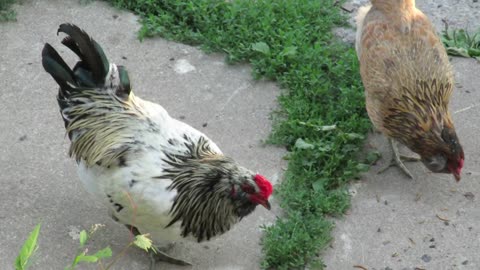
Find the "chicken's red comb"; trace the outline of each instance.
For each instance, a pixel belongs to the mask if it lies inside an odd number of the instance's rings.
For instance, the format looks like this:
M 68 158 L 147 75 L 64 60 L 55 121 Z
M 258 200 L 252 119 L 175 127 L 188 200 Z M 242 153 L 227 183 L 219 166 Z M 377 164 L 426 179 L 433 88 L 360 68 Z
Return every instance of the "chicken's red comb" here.
M 273 191 L 273 187 L 271 183 L 263 176 L 259 174 L 256 174 L 254 178 L 254 180 L 260 189 L 260 192 L 259 192 L 266 200 L 271 195 Z

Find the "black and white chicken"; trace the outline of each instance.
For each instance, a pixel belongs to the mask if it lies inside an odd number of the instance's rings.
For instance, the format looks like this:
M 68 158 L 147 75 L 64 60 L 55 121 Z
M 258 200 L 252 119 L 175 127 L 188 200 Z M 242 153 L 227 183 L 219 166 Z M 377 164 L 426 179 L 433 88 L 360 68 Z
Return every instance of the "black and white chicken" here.
M 126 68 L 109 63 L 100 45 L 74 24 L 61 24 L 58 31 L 68 35 L 61 42 L 81 58 L 72 70 L 50 44 L 45 44 L 42 54 L 43 67 L 60 86 L 57 98 L 66 131 L 71 141 L 70 154 L 77 161 L 79 177 L 88 191 L 93 194 L 107 206 L 113 219 L 128 226 L 134 233 L 149 233 L 158 246 L 166 246 L 179 238 L 188 238 L 199 242 L 223 234 L 244 217 L 253 212 L 258 204 L 270 209 L 269 197 L 273 189 L 271 184 L 266 178 L 239 165 L 232 159 L 223 155 L 217 145 L 201 132 L 184 123 L 172 118 L 162 106 L 140 99 L 133 94 Z M 187 264 L 160 251 L 158 258 L 171 263 Z

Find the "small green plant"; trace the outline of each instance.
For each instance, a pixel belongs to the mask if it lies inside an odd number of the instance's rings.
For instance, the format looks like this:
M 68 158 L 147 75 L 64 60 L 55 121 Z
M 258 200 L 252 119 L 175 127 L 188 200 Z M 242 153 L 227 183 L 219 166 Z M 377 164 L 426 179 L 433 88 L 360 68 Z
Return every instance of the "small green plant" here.
M 17 0 L 0 0 L 0 22 L 11 21 L 17 20 L 16 19 L 16 13 L 15 11 L 11 9 L 11 5 Z
M 29 236 L 24 243 L 16 259 L 15 264 L 15 269 L 18 270 L 26 270 L 29 266 L 31 262 L 30 260 L 36 251 L 38 247 L 37 243 L 39 232 L 40 232 L 41 224 L 38 224 L 30 234 Z
M 75 257 L 70 266 L 66 267 L 65 270 L 71 270 L 75 269 L 78 264 L 82 262 L 91 263 L 98 263 L 99 269 L 104 270 L 111 269 L 114 264 L 125 254 L 130 247 L 134 245 L 148 252 L 151 248 L 155 252 L 152 242 L 148 237 L 148 235 L 138 235 L 119 252 L 108 264 L 104 265 L 104 260 L 108 258 L 112 257 L 112 251 L 109 246 L 100 250 L 93 254 L 87 254 L 88 250 L 85 246 L 91 237 L 99 228 L 103 227 L 103 225 L 95 224 L 88 233 L 84 230 L 81 231 L 79 235 L 79 247 L 80 251 L 78 253 Z
M 143 234 L 145 235 L 139 235 L 135 236 L 134 240 L 127 244 L 118 255 L 114 257 L 112 261 L 104 268 L 103 269 L 103 265 L 100 265 L 102 270 L 112 269 L 111 268 L 117 261 L 119 259 L 125 254 L 130 247 L 135 246 L 136 246 L 142 249 L 147 252 L 152 251 L 152 252 L 156 252 L 156 248 L 152 245 L 152 241 L 149 237 L 148 239 L 148 234 Z
M 474 58 L 480 61 L 480 29 L 474 34 L 470 33 L 466 30 L 462 29 L 449 30 L 448 25 L 445 21 L 445 28 L 442 32 L 442 41 L 449 55 Z
M 130 247 L 134 245 L 146 251 L 147 252 L 151 250 L 154 252 L 156 251 L 151 241 L 148 237 L 148 235 L 138 235 L 129 243 L 123 248 L 121 252 L 114 257 L 107 265 L 104 265 L 104 260 L 112 257 L 112 250 L 108 247 L 102 249 L 92 254 L 88 254 L 89 249 L 85 247 L 91 237 L 99 228 L 104 226 L 96 223 L 89 231 L 82 230 L 79 235 L 79 251 L 69 266 L 65 267 L 65 270 L 73 270 L 81 263 L 98 263 L 99 269 L 104 270 L 111 269 L 118 259 L 122 257 Z M 31 263 L 31 258 L 38 248 L 37 241 L 39 234 L 41 225 L 39 223 L 26 240 L 15 262 L 15 270 L 27 270 Z
M 79 250 L 80 250 L 73 260 L 70 266 L 66 267 L 65 270 L 73 270 L 80 262 L 94 263 L 98 262 L 101 269 L 106 269 L 103 265 L 101 260 L 108 258 L 112 256 L 112 252 L 110 248 L 111 247 L 107 247 L 96 252 L 96 253 L 89 255 L 87 254 L 88 250 L 85 246 L 87 242 L 91 237 L 98 229 L 103 226 L 97 224 L 92 227 L 88 233 L 84 230 L 81 231 L 79 235 Z

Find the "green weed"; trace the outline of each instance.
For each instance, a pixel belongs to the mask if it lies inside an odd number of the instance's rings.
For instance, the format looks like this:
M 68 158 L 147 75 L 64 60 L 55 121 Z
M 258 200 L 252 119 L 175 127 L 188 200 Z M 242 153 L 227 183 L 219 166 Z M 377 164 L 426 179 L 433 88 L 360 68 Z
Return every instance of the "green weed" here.
M 36 251 L 38 247 L 37 243 L 39 232 L 40 232 L 41 224 L 38 224 L 30 234 L 29 236 L 24 243 L 16 259 L 15 264 L 15 269 L 18 270 L 24 270 L 28 268 L 30 266 L 31 262 L 30 260 Z
M 11 5 L 17 1 L 15 0 L 0 0 L 0 22 L 11 21 L 17 20 L 16 19 L 16 13 L 15 11 L 11 9 Z
M 112 257 L 112 251 L 109 246 L 92 254 L 87 254 L 89 249 L 85 247 L 87 245 L 88 241 L 97 230 L 104 226 L 96 224 L 88 231 L 82 230 L 79 235 L 79 250 L 69 266 L 65 267 L 65 270 L 73 270 L 81 263 L 97 263 L 100 270 L 106 270 L 111 269 L 118 259 L 122 257 L 131 246 L 136 246 L 148 252 L 151 248 L 155 252 L 154 246 L 152 246 L 152 242 L 148 237 L 148 235 L 139 235 L 134 238 L 134 240 L 127 244 L 120 253 L 115 256 L 107 265 L 104 265 L 104 260 Z M 31 258 L 37 250 L 38 248 L 37 242 L 41 226 L 42 225 L 38 224 L 24 243 L 18 256 L 15 262 L 15 270 L 27 270 L 31 264 Z
M 343 213 L 349 207 L 349 196 L 346 190 L 346 184 L 370 166 L 359 162 L 354 158 L 363 144 L 364 137 L 370 126 L 365 110 L 363 91 L 355 53 L 351 46 L 341 43 L 332 33 L 332 28 L 346 25 L 346 19 L 341 15 L 338 1 L 334 0 L 197 0 L 193 1 L 169 0 L 109 0 L 113 5 L 131 10 L 142 17 L 142 27 L 139 33 L 140 38 L 157 36 L 199 46 L 207 52 L 217 51 L 224 52 L 229 63 L 248 62 L 252 65 L 255 78 L 264 77 L 278 81 L 281 86 L 289 90 L 278 98 L 282 108 L 273 115 L 275 125 L 268 142 L 286 146 L 289 151 L 288 157 L 289 163 L 284 182 L 276 189 L 276 196 L 280 199 L 285 215 L 270 227 L 266 227 L 263 242 L 264 259 L 261 267 L 268 269 L 295 269 L 314 262 L 316 267 L 322 268 L 322 262 L 315 257 L 329 242 L 332 225 L 328 217 Z
M 442 32 L 441 38 L 443 43 L 446 48 L 448 54 L 453 56 L 470 57 L 475 59 L 480 60 L 480 28 L 476 33 L 472 34 L 465 30 L 461 29 L 450 30 L 447 23 L 445 23 L 445 28 Z
M 79 235 L 79 250 L 73 260 L 71 264 L 64 269 L 67 270 L 72 270 L 76 268 L 80 262 L 93 263 L 99 263 L 101 269 L 105 269 L 101 260 L 112 257 L 112 250 L 108 247 L 104 248 L 93 254 L 87 254 L 88 249 L 84 248 L 91 236 L 100 228 L 104 226 L 100 225 L 93 225 L 89 232 L 82 230 Z

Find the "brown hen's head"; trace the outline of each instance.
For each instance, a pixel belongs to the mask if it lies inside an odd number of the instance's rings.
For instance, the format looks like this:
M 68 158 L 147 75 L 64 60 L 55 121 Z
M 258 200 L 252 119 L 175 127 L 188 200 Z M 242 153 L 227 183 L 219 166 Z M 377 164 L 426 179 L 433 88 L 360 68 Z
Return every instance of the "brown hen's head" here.
M 386 111 L 381 111 L 379 114 L 383 113 L 383 129 L 387 135 L 401 142 L 413 151 L 420 155 L 422 161 L 427 168 L 433 172 L 438 173 L 449 173 L 453 174 L 456 180 L 459 181 L 464 162 L 464 152 L 455 131 L 452 118 L 448 108 L 449 101 L 453 90 L 453 81 L 445 81 L 441 82 L 439 79 L 425 80 L 416 79 L 414 83 L 412 81 L 404 83 L 407 87 L 403 87 L 402 90 L 393 101 Z
M 445 127 L 441 133 L 441 141 L 439 146 L 434 152 L 432 151 L 430 155 L 422 155 L 422 161 L 427 168 L 433 172 L 440 173 L 451 173 L 455 178 L 457 182 L 461 180 L 461 171 L 463 167 L 464 163 L 464 153 L 454 129 L 449 127 Z

